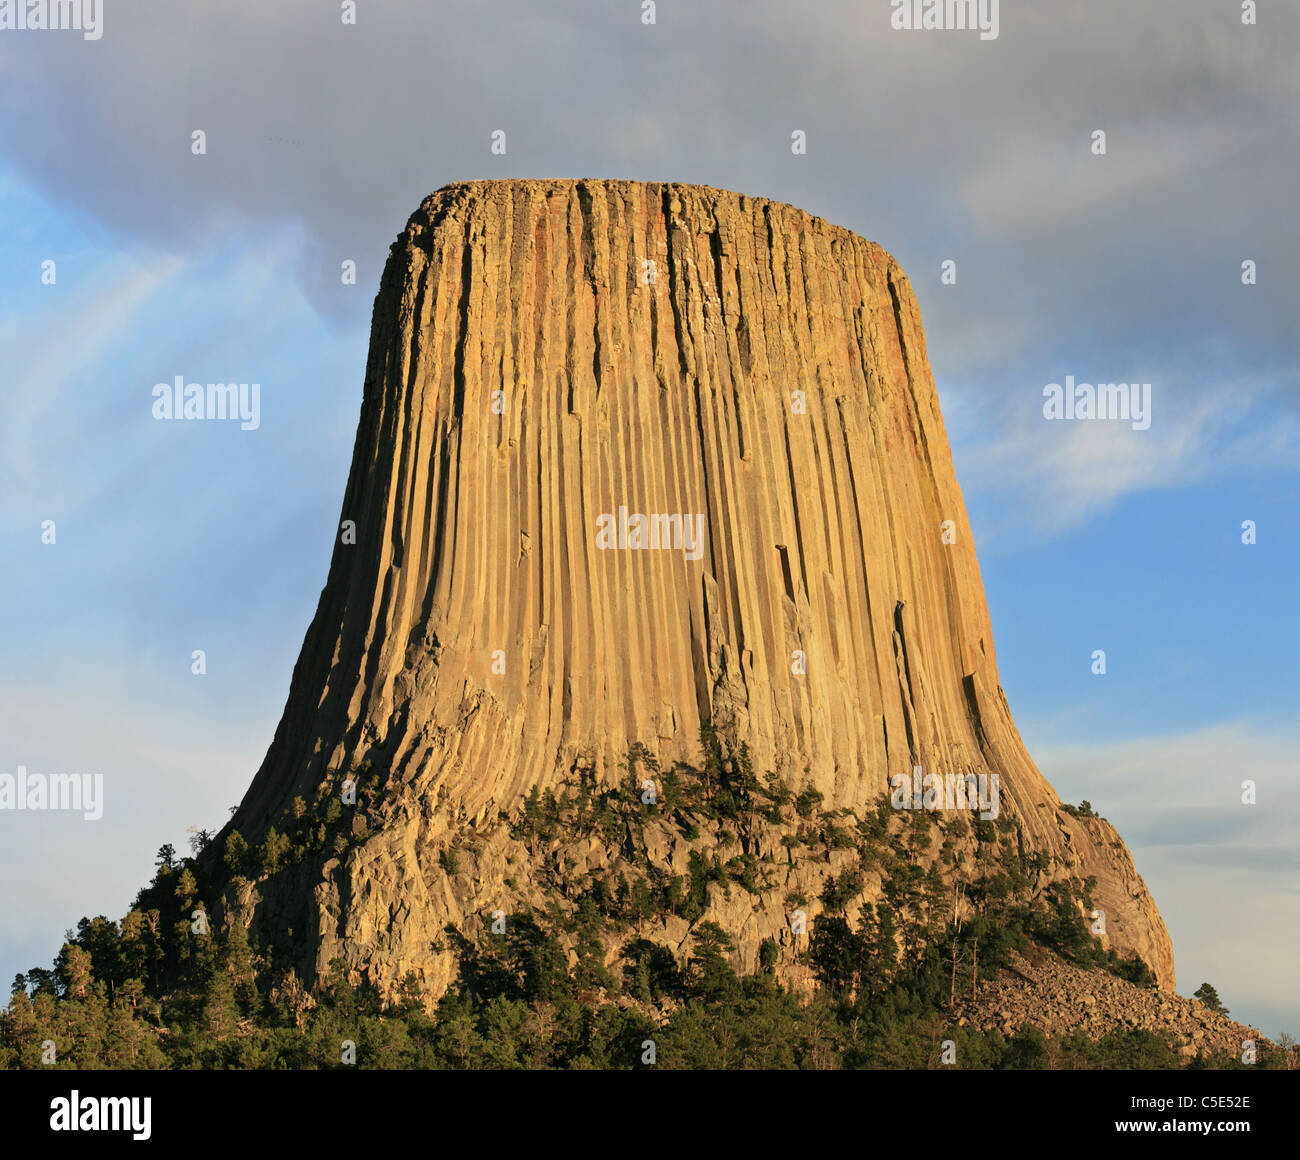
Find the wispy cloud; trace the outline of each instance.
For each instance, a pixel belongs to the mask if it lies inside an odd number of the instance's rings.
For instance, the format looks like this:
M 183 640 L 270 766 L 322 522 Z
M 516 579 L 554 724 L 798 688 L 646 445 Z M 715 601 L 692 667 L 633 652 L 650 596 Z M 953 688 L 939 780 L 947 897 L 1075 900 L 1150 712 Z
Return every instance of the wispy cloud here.
M 167 292 L 184 273 L 185 261 L 166 255 L 140 265 L 120 257 L 107 262 L 75 281 L 65 264 L 63 283 L 42 290 L 45 299 L 35 309 L 0 320 L 0 345 L 7 353 L 6 365 L 0 373 L 6 384 L 3 392 L 3 452 L 10 484 L 25 492 L 50 486 L 49 460 L 56 453 L 53 432 L 64 445 L 81 428 L 88 411 L 87 398 L 101 395 L 104 371 L 112 354 L 129 341 L 135 321 L 150 301 Z M 73 510 L 82 501 L 64 496 L 59 506 Z M 35 284 L 39 270 L 29 272 Z
M 1188 994 L 1205 979 L 1233 982 L 1227 999 L 1238 1017 L 1264 1025 L 1266 1033 L 1300 1028 L 1300 1009 L 1294 997 L 1295 948 L 1292 939 L 1300 920 L 1300 730 L 1237 719 L 1192 731 L 1097 744 L 1030 742 L 1038 766 L 1067 801 L 1087 800 L 1120 830 L 1162 913 L 1173 939 L 1180 990 Z M 1243 804 L 1243 781 L 1255 783 L 1256 805 Z
M 1094 229 L 1086 223 L 1109 209 L 1125 213 L 1140 194 L 1156 190 L 1169 197 L 1194 176 L 1227 164 L 1257 143 L 1265 130 L 1243 133 L 1239 127 L 1170 124 L 1121 126 L 1110 123 L 1105 155 L 1092 153 L 1092 125 L 1074 125 L 1075 134 L 1053 137 L 1048 144 L 1033 136 L 1025 125 L 1002 141 L 1000 150 L 965 176 L 961 191 L 979 229 L 1004 235 L 1010 233 L 1028 240 L 1047 234 L 1054 242 L 1071 233 L 1077 246 L 1090 246 Z
M 966 416 L 968 445 L 963 451 L 964 482 L 988 495 L 1011 495 L 1037 532 L 1062 533 L 1107 510 L 1124 496 L 1274 469 L 1293 470 L 1300 457 L 1300 418 L 1276 406 L 1272 382 L 1244 381 L 1184 385 L 1176 375 L 1158 376 L 1152 386 L 1152 422 L 1148 430 L 1134 430 L 1129 422 L 1106 420 L 1079 421 L 1047 420 L 1042 415 L 1042 384 L 1026 384 L 996 412 L 1003 421 L 994 427 L 987 412 Z M 1077 381 L 1098 381 L 1081 366 Z
M 0 811 L 0 846 L 9 875 L 22 870 L 28 888 L 10 891 L 5 904 L 4 944 L 43 945 L 37 963 L 47 963 L 60 944 L 63 931 L 84 914 L 120 916 L 151 873 L 151 854 L 166 841 L 182 849 L 188 826 L 216 828 L 227 819 L 227 807 L 237 803 L 271 736 L 274 720 L 265 709 L 259 728 L 229 729 L 229 718 L 198 692 L 187 706 L 180 698 L 161 696 L 158 675 L 140 667 L 106 676 L 91 666 L 78 677 L 65 672 L 52 684 L 40 679 L 0 683 L 0 771 L 13 773 L 20 764 L 39 774 L 103 774 L 104 817 L 91 823 L 76 813 Z M 34 964 L 11 962 L 6 949 L 4 966 L 16 971 Z

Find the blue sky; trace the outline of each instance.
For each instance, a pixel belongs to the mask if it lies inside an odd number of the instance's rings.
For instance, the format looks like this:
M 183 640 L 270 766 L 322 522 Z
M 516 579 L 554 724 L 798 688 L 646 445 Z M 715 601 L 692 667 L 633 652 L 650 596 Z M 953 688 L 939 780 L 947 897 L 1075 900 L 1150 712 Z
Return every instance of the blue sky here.
M 0 920 L 0 972 L 47 963 L 82 913 L 122 914 L 163 841 L 183 845 L 187 826 L 217 826 L 243 792 L 269 744 L 326 570 L 356 426 L 372 302 L 387 246 L 425 194 L 453 179 L 500 176 L 606 176 L 697 181 L 792 202 L 883 244 L 914 283 L 987 589 L 1003 686 L 1032 755 L 1066 801 L 1088 799 L 1120 829 L 1171 930 L 1181 991 L 1211 979 L 1236 1016 L 1300 1035 L 1293 971 L 1300 945 L 1300 743 L 1296 691 L 1300 383 L 1296 374 L 1300 275 L 1293 197 L 1300 171 L 1299 14 L 1270 11 L 1268 30 L 1245 31 L 1211 2 L 1097 3 L 1075 16 L 1004 7 L 998 41 L 889 32 L 887 4 L 812 3 L 796 21 L 774 4 L 659 5 L 656 28 L 605 5 L 447 4 L 436 19 L 375 0 L 352 31 L 308 2 L 197 7 L 191 19 L 124 0 L 107 8 L 101 42 L 0 34 L 0 99 L 12 114 L 0 123 L 0 532 L 7 568 L 0 594 L 0 771 L 104 772 L 110 800 L 103 821 L 0 813 L 0 866 L 12 884 Z M 1041 389 L 1064 377 L 1153 383 L 1152 429 L 1044 422 Z M 262 426 L 154 422 L 151 387 L 180 374 L 192 381 L 260 382 Z M 489 154 L 490 131 L 508 129 L 508 156 Z M 1260 806 L 1240 805 L 1242 779 L 1258 781 Z M 1109 155 L 1089 154 L 1093 128 L 1108 129 Z M 1240 260 L 1259 261 L 1259 285 L 1241 285 Z M 791 129 L 808 131 L 808 156 L 789 154 Z M 208 131 L 209 155 L 192 156 L 189 132 Z M 357 286 L 339 283 L 341 260 L 358 262 Z M 943 259 L 958 261 L 957 285 L 939 283 Z M 206 650 L 208 675 L 190 675 L 192 650 Z M 1107 675 L 1090 673 L 1092 650 L 1107 651 Z M 44 519 L 57 521 L 57 545 L 40 544 Z M 57 285 L 41 285 L 44 260 L 57 261 Z M 1257 544 L 1240 543 L 1244 519 L 1257 521 Z

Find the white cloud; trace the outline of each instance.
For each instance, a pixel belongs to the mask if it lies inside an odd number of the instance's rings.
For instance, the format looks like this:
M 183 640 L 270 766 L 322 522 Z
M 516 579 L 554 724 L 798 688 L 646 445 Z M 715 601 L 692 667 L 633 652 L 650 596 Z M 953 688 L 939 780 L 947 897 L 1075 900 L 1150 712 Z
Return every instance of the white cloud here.
M 1130 494 L 1185 485 L 1271 467 L 1293 469 L 1300 447 L 1300 426 L 1287 411 L 1270 417 L 1270 383 L 1256 381 L 1180 386 L 1178 374 L 1152 375 L 1152 420 L 1148 430 L 1134 430 L 1128 421 L 1049 421 L 1042 417 L 1041 387 L 1035 384 L 1006 399 L 997 412 L 1004 422 L 995 428 L 969 405 L 960 411 L 966 427 L 960 457 L 965 485 L 988 494 L 1011 493 L 1038 531 L 1061 531 L 1078 525 Z M 1099 377 L 1081 366 L 1077 382 L 1095 382 Z

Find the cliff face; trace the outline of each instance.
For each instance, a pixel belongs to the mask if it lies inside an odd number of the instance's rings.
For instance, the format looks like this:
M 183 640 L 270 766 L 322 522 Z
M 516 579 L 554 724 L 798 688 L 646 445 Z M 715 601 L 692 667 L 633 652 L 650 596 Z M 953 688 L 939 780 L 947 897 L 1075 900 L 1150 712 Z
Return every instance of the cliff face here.
M 755 768 L 821 791 L 828 805 L 859 809 L 888 792 L 891 774 L 976 772 L 999 775 L 1000 809 L 1021 828 L 1024 843 L 1080 877 L 1094 876 L 1111 944 L 1141 953 L 1166 987 L 1174 981 L 1170 939 L 1125 849 L 1105 822 L 1069 817 L 1024 750 L 999 684 L 984 592 L 928 364 L 918 305 L 903 271 L 879 246 L 791 207 L 702 187 L 598 181 L 506 181 L 453 184 L 426 199 L 392 249 L 376 303 L 361 418 L 333 561 L 274 742 L 231 826 L 253 841 L 303 801 L 336 796 L 349 773 L 368 762 L 382 789 L 347 853 L 241 897 L 267 923 L 292 913 L 318 967 L 339 953 L 358 971 L 388 979 L 412 969 L 436 986 L 446 982 L 427 945 L 443 924 L 491 901 L 451 883 L 437 852 L 453 827 L 486 823 L 581 768 L 615 780 L 634 742 L 664 767 L 699 762 L 702 722 L 748 743 Z

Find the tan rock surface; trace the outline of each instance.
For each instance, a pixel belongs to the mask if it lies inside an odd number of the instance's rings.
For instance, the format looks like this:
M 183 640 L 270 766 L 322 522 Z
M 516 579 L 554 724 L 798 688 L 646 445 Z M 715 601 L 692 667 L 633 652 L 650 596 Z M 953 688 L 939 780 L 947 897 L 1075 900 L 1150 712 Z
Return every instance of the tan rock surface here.
M 376 303 L 361 415 L 341 519 L 356 521 L 355 544 L 339 542 L 276 737 L 232 825 L 253 842 L 294 800 L 336 795 L 348 772 L 369 761 L 385 788 L 370 840 L 285 885 L 264 885 L 263 917 L 298 907 L 275 891 L 314 897 L 306 939 L 319 967 L 340 953 L 359 970 L 382 977 L 428 965 L 430 935 L 495 890 L 508 869 L 485 862 L 477 885 L 461 898 L 436 857 L 452 827 L 490 819 L 581 765 L 614 779 L 631 743 L 641 742 L 662 764 L 699 761 L 698 727 L 707 719 L 749 743 L 756 769 L 820 788 L 829 804 L 860 808 L 887 791 L 892 773 L 976 771 L 1000 775 L 1002 808 L 1024 828 L 1025 842 L 1081 877 L 1093 874 L 1113 945 L 1142 954 L 1166 988 L 1174 983 L 1172 950 L 1162 921 L 1126 851 L 1106 822 L 1068 817 L 1023 747 L 999 683 L 984 591 L 928 363 L 918 306 L 903 270 L 881 247 L 792 207 L 704 187 L 607 181 L 506 181 L 453 184 L 427 198 L 392 248 Z M 701 515 L 705 531 L 699 559 L 682 549 L 600 549 L 598 519 L 625 506 L 630 513 Z
M 1086 971 L 1051 954 L 1039 953 L 1034 963 L 1014 955 L 1011 969 L 981 983 L 975 998 L 961 998 L 955 1010 L 962 1022 L 978 1028 L 1009 1033 L 1024 1025 L 1033 1025 L 1050 1037 L 1063 1038 L 1078 1032 L 1095 1039 L 1115 1030 L 1142 1030 L 1173 1034 L 1183 1056 L 1223 1054 L 1240 1058 L 1250 1042 L 1258 1050 L 1271 1043 L 1258 1031 L 1213 1011 L 1195 999 L 1162 990 L 1145 989 L 1101 971 Z

